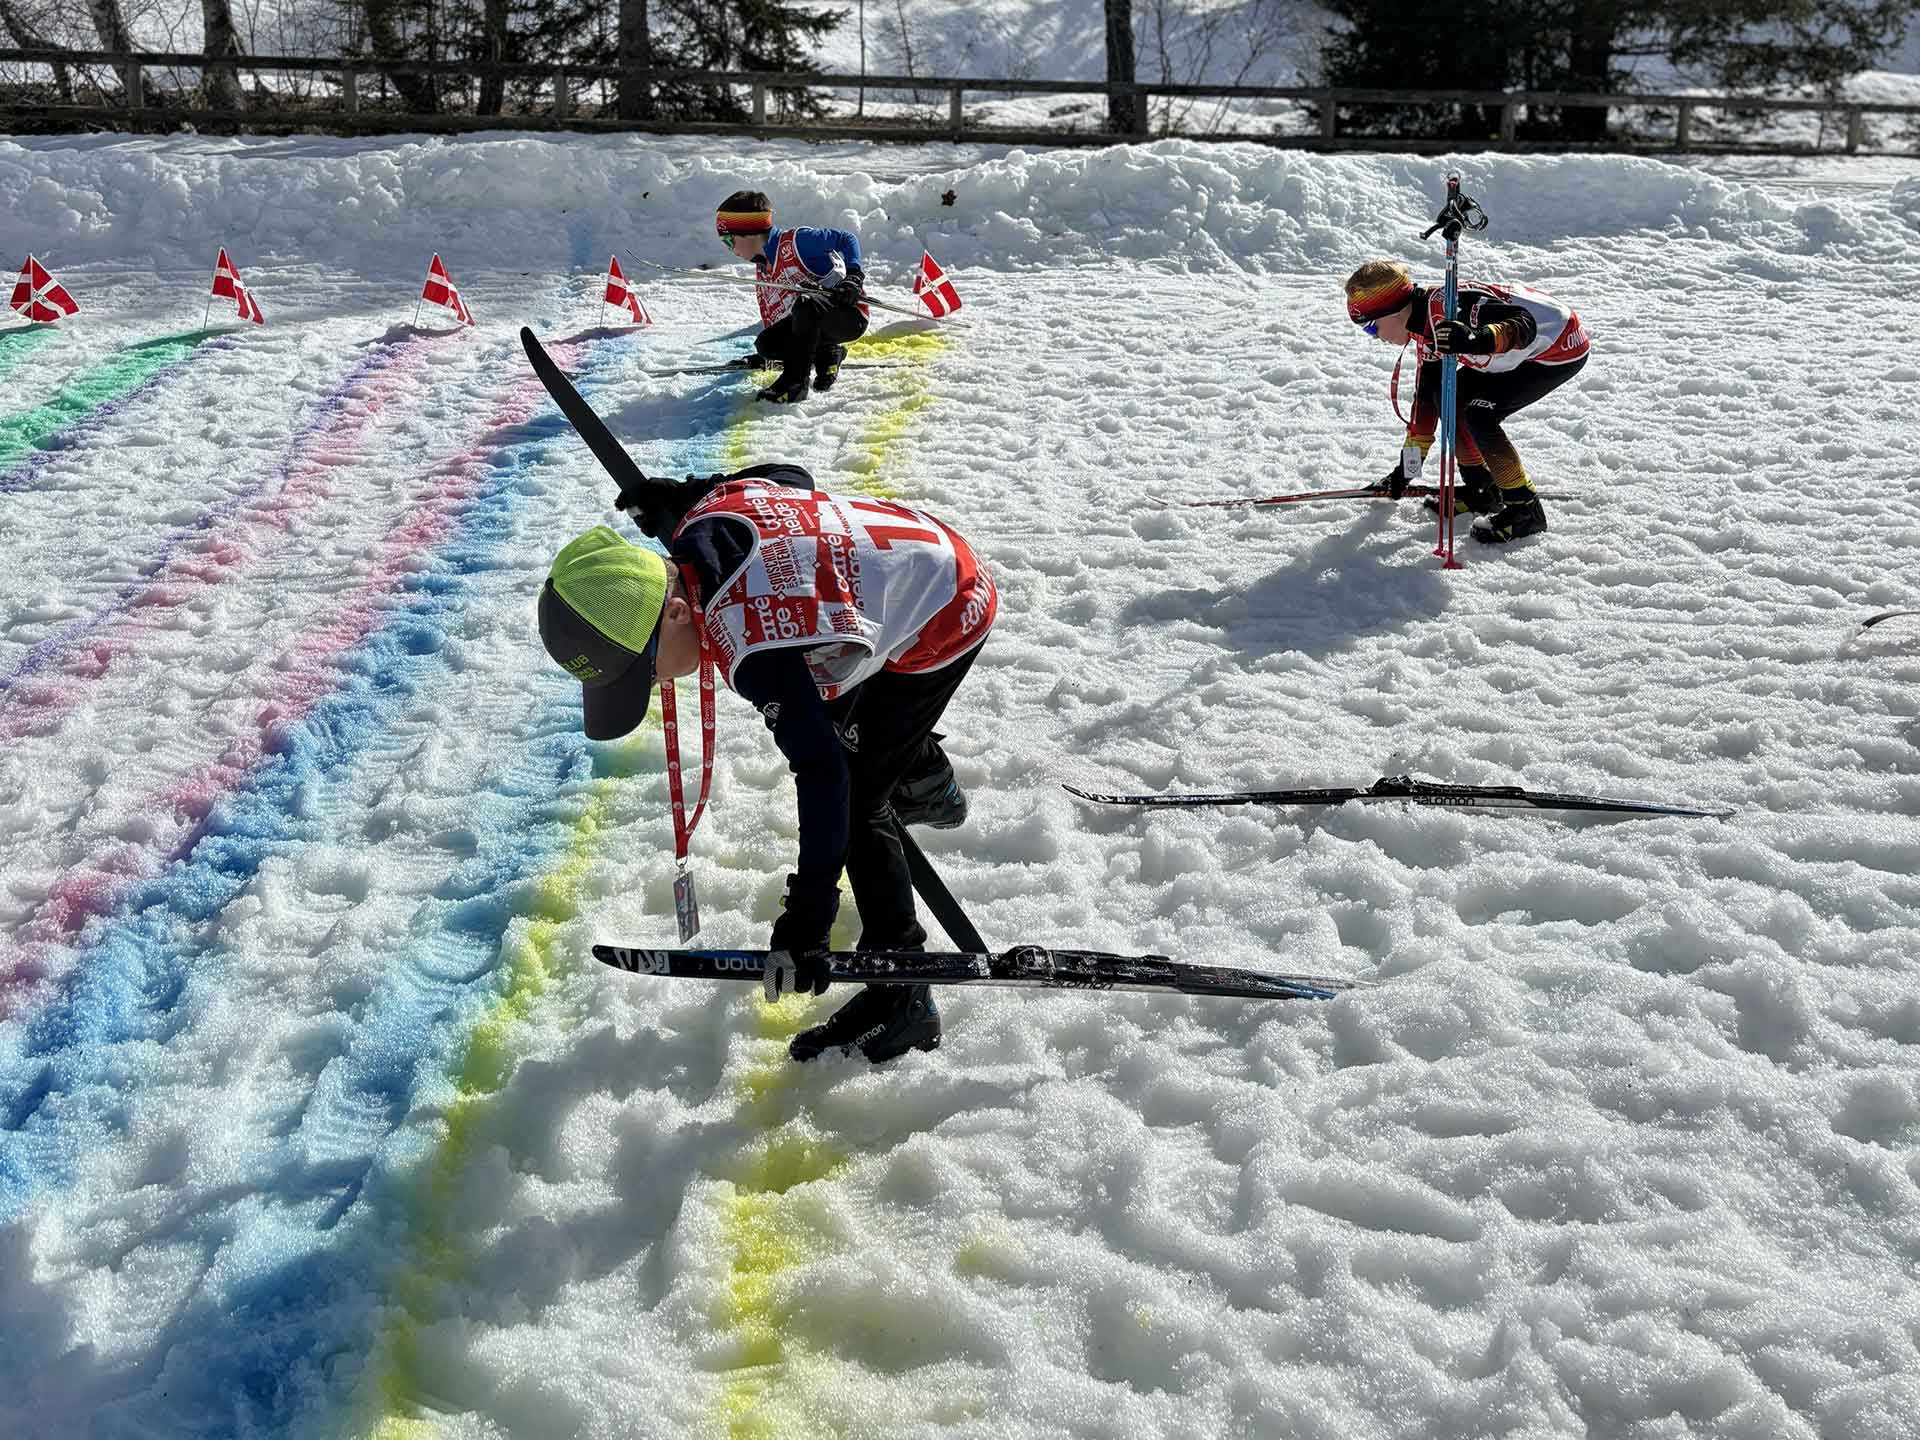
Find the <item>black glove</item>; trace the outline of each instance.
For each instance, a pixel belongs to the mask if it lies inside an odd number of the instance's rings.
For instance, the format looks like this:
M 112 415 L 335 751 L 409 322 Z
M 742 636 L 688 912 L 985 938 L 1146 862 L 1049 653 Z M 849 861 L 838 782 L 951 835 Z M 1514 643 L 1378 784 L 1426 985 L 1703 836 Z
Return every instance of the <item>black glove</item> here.
M 727 362 L 727 368 L 733 368 L 749 370 L 758 370 L 773 367 L 777 362 L 755 350 L 743 357 Z
M 839 906 L 838 886 L 810 884 L 790 875 L 783 913 L 774 922 L 763 989 L 769 1004 L 777 1001 L 783 992 L 824 994 L 830 983 L 827 957 L 830 931 Z
M 1442 355 L 1490 355 L 1496 346 L 1491 328 L 1471 326 L 1457 319 L 1436 321 L 1432 328 L 1432 343 L 1435 350 Z
M 1403 497 L 1409 483 L 1402 464 L 1398 463 L 1372 488 L 1383 490 L 1392 499 L 1397 500 Z
M 856 308 L 864 298 L 863 286 L 864 274 L 860 266 L 848 266 L 843 278 L 829 287 L 828 294 L 833 302 L 848 308 Z

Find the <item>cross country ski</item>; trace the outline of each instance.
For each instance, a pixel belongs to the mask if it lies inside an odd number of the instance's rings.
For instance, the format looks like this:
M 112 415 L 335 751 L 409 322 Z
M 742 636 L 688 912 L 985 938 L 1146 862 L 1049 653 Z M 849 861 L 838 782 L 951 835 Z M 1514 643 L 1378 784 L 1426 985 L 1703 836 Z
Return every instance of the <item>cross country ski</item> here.
M 1734 812 L 1576 794 L 1530 790 L 1517 786 L 1454 784 L 1428 781 L 1409 776 L 1383 777 L 1367 787 L 1311 787 L 1170 794 L 1118 794 L 1091 792 L 1068 784 L 1063 789 L 1089 803 L 1130 806 L 1169 807 L 1235 806 L 1243 804 L 1329 806 L 1351 803 L 1368 804 L 1394 801 L 1433 807 L 1484 810 L 1555 810 L 1722 819 Z
M 1369 987 L 1370 982 L 1332 977 L 1274 973 L 1178 962 L 1160 955 L 1129 956 L 1089 950 L 1020 946 L 999 953 L 895 951 L 830 952 L 825 956 L 829 978 L 835 982 L 887 985 L 983 985 L 1054 989 L 1147 992 L 1262 1000 L 1332 999 L 1341 992 Z M 598 945 L 592 951 L 599 962 L 628 973 L 686 979 L 761 982 L 771 951 L 744 949 L 687 950 Z
M 1266 496 L 1227 497 L 1180 501 L 1154 497 L 1159 504 L 1172 508 L 1254 508 L 1340 500 L 1396 500 L 1402 498 L 1437 498 L 1441 493 L 1439 487 L 1423 484 L 1407 484 L 1396 497 L 1384 484 L 1375 483 L 1364 486 L 1316 490 Z M 1565 499 L 1563 495 L 1543 494 L 1542 499 Z

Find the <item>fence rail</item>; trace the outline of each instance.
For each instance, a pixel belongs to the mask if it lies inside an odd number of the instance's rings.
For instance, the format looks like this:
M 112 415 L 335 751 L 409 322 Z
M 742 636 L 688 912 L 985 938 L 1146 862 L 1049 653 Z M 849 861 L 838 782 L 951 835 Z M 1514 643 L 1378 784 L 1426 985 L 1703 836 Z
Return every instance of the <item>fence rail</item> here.
M 1188 137 L 1318 149 L 1481 150 L 1642 149 L 1764 154 L 1821 152 L 1822 147 L 1701 138 L 1700 112 L 1813 113 L 1842 121 L 1835 153 L 1914 156 L 1920 149 L 1875 148 L 1868 116 L 1920 117 L 1920 105 L 1726 95 L 1355 89 L 1131 82 L 659 69 L 596 65 L 377 60 L 354 57 L 263 56 L 0 48 L 0 64 L 109 70 L 119 79 L 121 102 L 81 103 L 32 95 L 33 86 L 0 80 L 0 127 L 78 128 L 106 124 L 158 131 L 191 122 L 270 132 L 315 129 L 362 133 L 404 130 L 571 129 L 818 139 L 848 138 L 1098 144 L 1153 138 L 1150 100 L 1285 100 L 1315 107 L 1317 124 L 1303 131 L 1210 131 Z M 507 113 L 419 112 L 368 103 L 362 80 L 419 77 L 529 82 L 548 95 Z M 748 91 L 749 121 L 635 120 L 582 110 L 579 88 L 608 80 L 632 94 L 667 85 Z M 970 121 L 964 106 L 966 95 L 1074 95 L 1133 99 L 1131 129 L 1001 126 Z M 148 90 L 149 69 L 243 73 L 259 76 L 315 75 L 334 91 L 327 104 L 273 97 L 240 109 L 206 109 L 196 89 Z M 1497 115 L 1497 135 L 1439 140 L 1342 134 L 1342 111 L 1379 107 L 1474 106 Z M 882 120 L 768 118 L 768 95 L 847 90 L 941 95 L 946 112 Z M 1520 115 L 1541 110 L 1601 109 L 1673 115 L 1671 139 L 1626 134 L 1588 142 L 1522 137 Z M 1920 127 L 1909 125 L 1903 139 L 1914 140 Z M 1187 133 L 1163 126 L 1160 134 Z

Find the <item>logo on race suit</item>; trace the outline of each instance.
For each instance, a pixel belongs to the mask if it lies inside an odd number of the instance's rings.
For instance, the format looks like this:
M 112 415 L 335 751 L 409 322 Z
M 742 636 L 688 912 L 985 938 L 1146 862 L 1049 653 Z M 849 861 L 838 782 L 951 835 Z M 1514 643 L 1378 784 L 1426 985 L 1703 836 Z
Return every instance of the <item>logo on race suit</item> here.
M 618 967 L 631 973 L 645 975 L 649 974 L 666 975 L 671 973 L 671 958 L 669 952 L 656 950 L 612 948 L 610 952 Z
M 772 596 L 754 596 L 747 600 L 744 607 L 749 618 L 749 639 L 797 639 L 808 633 L 796 606 L 782 603 Z
M 781 712 L 781 704 L 777 702 L 771 702 L 760 708 L 769 730 L 777 726 Z
M 993 592 L 990 582 L 983 571 L 975 575 L 974 582 L 969 591 L 961 619 L 961 632 L 963 637 L 971 634 L 985 619 L 991 607 Z
M 797 560 L 790 547 L 780 543 L 770 543 L 761 545 L 760 558 L 774 593 L 784 596 L 792 596 L 803 592 L 805 587 Z
M 1496 404 L 1493 400 L 1484 398 L 1475 398 L 1468 402 L 1469 408 L 1481 408 L 1492 409 L 1496 408 Z
M 844 749 L 857 754 L 859 750 L 859 722 L 855 721 L 844 726 L 835 726 Z

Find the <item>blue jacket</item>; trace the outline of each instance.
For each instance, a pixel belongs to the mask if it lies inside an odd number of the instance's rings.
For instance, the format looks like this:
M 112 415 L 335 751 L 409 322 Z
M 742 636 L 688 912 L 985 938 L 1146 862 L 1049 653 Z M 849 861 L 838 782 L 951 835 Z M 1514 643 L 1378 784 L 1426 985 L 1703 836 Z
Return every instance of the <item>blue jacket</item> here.
M 860 245 L 856 236 L 845 230 L 823 227 L 800 226 L 793 229 L 795 252 L 810 272 L 817 276 L 825 276 L 833 271 L 832 257 L 837 254 L 847 268 L 863 268 Z M 771 269 L 771 257 L 778 252 L 782 232 L 776 227 L 769 231 L 761 260 L 756 260 L 756 270 L 764 276 Z

